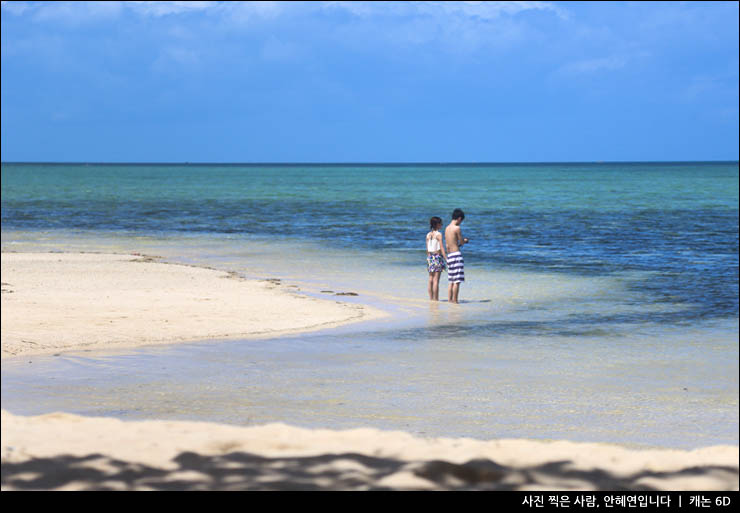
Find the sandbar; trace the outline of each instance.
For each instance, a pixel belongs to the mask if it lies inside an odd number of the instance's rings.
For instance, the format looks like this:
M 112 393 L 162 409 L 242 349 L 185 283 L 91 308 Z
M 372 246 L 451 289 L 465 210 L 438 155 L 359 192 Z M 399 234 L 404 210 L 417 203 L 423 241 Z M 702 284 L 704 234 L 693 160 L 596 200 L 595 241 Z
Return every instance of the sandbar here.
M 297 288 L 276 278 L 261 280 L 248 280 L 232 272 L 195 266 L 162 262 L 158 257 L 132 254 L 78 253 L 24 253 L 2 252 L 1 334 L 2 358 L 94 349 L 118 349 L 147 345 L 218 339 L 267 338 L 334 327 L 358 321 L 380 318 L 385 314 L 378 309 L 356 303 L 316 298 L 299 294 Z

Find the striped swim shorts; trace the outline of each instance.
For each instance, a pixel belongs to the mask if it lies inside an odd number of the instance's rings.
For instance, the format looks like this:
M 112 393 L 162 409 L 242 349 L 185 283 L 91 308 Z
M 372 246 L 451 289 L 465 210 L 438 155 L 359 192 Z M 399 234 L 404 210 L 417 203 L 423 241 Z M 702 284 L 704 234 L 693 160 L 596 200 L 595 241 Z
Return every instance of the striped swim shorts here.
M 448 272 L 448 281 L 451 283 L 459 283 L 465 281 L 464 274 L 464 260 L 460 251 L 447 254 Z

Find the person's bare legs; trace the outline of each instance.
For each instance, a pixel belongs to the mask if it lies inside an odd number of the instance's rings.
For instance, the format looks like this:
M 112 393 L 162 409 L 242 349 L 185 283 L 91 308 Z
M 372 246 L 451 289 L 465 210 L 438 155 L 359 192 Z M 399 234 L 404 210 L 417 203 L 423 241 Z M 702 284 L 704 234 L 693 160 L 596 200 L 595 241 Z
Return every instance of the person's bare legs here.
M 441 272 L 436 272 L 435 274 L 434 272 L 433 283 L 433 300 L 438 301 L 439 301 L 439 282 L 441 274 Z
M 454 303 L 458 303 L 459 288 L 460 284 L 459 282 L 455 283 L 451 283 L 449 284 L 448 293 L 448 298 L 449 302 Z
M 429 273 L 429 281 L 428 288 L 429 296 L 430 300 L 437 301 L 439 300 L 439 281 L 441 272 L 437 272 L 433 273 Z

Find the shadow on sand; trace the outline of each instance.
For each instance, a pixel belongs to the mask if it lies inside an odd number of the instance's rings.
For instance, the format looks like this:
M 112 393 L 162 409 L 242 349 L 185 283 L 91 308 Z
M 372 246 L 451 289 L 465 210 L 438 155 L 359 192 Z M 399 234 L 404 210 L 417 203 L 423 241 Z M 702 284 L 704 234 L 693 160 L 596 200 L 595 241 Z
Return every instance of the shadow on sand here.
M 672 489 L 668 481 L 679 478 L 703 477 L 726 484 L 726 490 L 737 488 L 738 468 L 717 466 L 688 468 L 673 472 L 642 472 L 629 476 L 617 476 L 600 469 L 585 471 L 572 469 L 566 460 L 528 468 L 505 467 L 489 460 L 473 460 L 463 464 L 440 461 L 407 462 L 352 453 L 302 457 L 267 458 L 241 452 L 215 456 L 205 456 L 190 452 L 184 452 L 174 459 L 177 469 L 162 469 L 93 454 L 84 457 L 66 456 L 32 459 L 21 463 L 2 463 L 2 490 L 305 490 L 309 491 L 334 490 L 517 490 L 523 487 L 547 490 L 616 490 L 649 491 L 657 488 Z

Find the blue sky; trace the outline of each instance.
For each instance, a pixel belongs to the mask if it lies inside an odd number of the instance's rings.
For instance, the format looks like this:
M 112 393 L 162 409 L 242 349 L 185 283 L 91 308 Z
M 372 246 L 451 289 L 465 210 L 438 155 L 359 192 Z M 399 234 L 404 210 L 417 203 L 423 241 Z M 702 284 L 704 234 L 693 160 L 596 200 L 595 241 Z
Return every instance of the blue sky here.
M 666 160 L 738 160 L 738 2 L 41 2 L 2 1 L 1 144 L 2 161 L 218 162 L 512 162 Z

